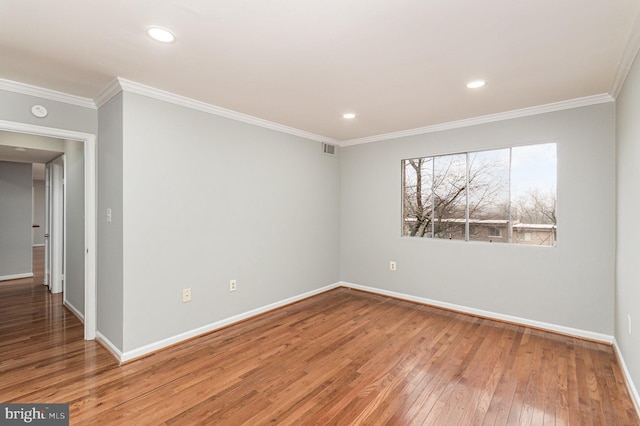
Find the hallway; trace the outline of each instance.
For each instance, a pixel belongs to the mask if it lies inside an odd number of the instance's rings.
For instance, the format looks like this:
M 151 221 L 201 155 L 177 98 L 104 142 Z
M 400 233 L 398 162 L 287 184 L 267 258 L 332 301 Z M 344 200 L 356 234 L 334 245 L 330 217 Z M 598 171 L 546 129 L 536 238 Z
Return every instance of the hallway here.
M 118 364 L 109 353 L 94 341 L 83 341 L 84 326 L 77 317 L 63 306 L 63 293 L 51 294 L 46 286 L 42 284 L 44 276 L 44 247 L 34 247 L 33 258 L 33 278 L 15 280 L 0 282 L 0 393 L 3 403 L 14 402 L 25 402 L 62 403 L 69 402 L 70 395 L 57 392 L 66 383 L 80 382 L 81 377 L 90 372 L 95 373 L 95 369 L 113 368 Z M 70 372 L 69 367 L 83 365 L 85 367 Z M 70 387 L 81 392 L 82 387 L 74 385 Z M 30 377 L 27 372 L 34 372 Z

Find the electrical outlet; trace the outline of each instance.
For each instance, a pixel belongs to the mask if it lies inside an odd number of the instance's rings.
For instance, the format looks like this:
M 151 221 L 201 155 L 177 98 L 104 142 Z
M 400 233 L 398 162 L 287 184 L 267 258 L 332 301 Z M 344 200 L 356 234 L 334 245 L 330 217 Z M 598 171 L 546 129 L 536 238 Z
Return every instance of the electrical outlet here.
M 632 334 L 631 321 L 631 317 L 632 316 L 628 315 L 628 334 L 630 335 Z
M 182 302 L 190 302 L 191 300 L 191 288 L 184 288 L 182 292 Z
M 389 267 L 391 271 L 396 271 L 396 262 L 394 261 L 390 261 L 390 263 Z
M 236 291 L 236 280 L 230 280 L 229 289 L 230 292 Z

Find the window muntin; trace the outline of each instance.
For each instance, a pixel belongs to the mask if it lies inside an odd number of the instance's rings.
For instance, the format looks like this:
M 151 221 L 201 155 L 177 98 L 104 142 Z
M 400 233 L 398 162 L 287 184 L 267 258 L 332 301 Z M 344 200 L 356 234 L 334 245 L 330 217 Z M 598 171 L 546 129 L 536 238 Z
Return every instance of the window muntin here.
M 403 160 L 403 236 L 554 246 L 556 242 L 556 211 L 557 149 L 556 142 L 509 148 Z

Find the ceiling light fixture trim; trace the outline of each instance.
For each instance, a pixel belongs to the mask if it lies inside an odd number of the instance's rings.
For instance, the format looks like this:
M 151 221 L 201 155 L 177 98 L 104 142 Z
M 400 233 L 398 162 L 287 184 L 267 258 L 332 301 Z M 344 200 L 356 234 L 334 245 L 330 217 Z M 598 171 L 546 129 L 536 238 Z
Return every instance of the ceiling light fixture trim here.
M 146 30 L 147 35 L 154 40 L 163 43 L 168 44 L 176 42 L 176 37 L 174 33 L 170 30 L 166 28 L 159 26 L 149 26 Z
M 344 115 L 343 113 L 343 118 L 346 119 L 353 119 L 357 116 L 356 115 L 355 113 L 345 113 Z
M 484 80 L 473 80 L 475 81 L 471 81 L 466 84 L 466 87 L 470 89 L 474 89 L 482 87 L 486 85 L 486 81 Z

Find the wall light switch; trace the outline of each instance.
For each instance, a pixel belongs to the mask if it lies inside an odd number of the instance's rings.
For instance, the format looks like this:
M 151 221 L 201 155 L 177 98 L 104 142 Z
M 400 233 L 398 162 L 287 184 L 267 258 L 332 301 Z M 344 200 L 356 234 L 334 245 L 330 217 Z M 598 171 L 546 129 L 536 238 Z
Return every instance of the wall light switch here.
M 112 212 L 110 208 L 108 208 L 106 214 L 107 222 L 110 223 L 112 222 Z

